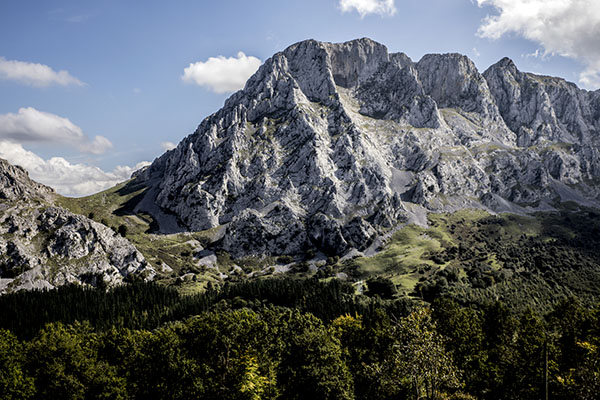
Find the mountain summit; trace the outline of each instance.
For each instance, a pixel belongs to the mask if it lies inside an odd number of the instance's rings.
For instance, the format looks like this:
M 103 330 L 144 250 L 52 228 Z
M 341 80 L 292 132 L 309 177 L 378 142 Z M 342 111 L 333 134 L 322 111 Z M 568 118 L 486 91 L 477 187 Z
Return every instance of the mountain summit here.
M 233 94 L 219 111 L 205 119 L 195 131 L 136 177 L 136 182 L 147 186 L 146 196 L 136 208 L 152 213 L 164 232 L 180 230 L 217 232 L 215 246 L 229 252 L 233 257 L 299 254 L 311 248 L 330 254 L 344 254 L 353 249 L 364 251 L 380 236 L 409 220 L 426 224 L 426 211 L 451 211 L 471 207 L 520 213 L 551 209 L 561 202 L 570 201 L 598 206 L 600 166 L 600 91 L 587 92 L 564 80 L 520 72 L 511 60 L 505 58 L 481 74 L 470 59 L 460 54 L 430 54 L 415 63 L 403 53 L 389 53 L 385 46 L 366 38 L 338 44 L 308 40 L 293 45 L 269 58 L 247 82 L 244 89 Z

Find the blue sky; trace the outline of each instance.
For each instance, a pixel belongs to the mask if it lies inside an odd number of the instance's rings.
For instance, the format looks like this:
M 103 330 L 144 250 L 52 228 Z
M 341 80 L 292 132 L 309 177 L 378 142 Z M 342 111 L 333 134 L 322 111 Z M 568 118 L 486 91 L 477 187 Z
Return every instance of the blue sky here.
M 599 89 L 600 78 L 600 2 L 596 0 L 356 0 L 156 1 L 83 1 L 22 0 L 0 2 L 0 156 L 25 167 L 33 178 L 49 185 L 66 195 L 83 195 L 106 188 L 127 177 L 134 168 L 152 160 L 193 131 L 202 119 L 220 108 L 233 89 L 223 83 L 218 74 L 238 74 L 242 80 L 265 59 L 297 41 L 312 38 L 323 41 L 340 42 L 362 37 L 369 37 L 386 45 L 391 52 L 403 51 L 416 61 L 426 53 L 458 52 L 468 55 L 482 71 L 503 57 L 511 57 L 521 70 L 562 77 L 590 90 Z

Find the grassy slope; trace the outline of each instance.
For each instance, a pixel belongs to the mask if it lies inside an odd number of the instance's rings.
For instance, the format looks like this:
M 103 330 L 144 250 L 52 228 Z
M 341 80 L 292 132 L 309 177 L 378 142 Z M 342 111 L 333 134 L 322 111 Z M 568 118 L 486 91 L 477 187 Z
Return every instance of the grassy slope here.
M 409 225 L 395 233 L 382 251 L 372 257 L 365 257 L 352 260 L 358 266 L 357 271 L 360 277 L 367 278 L 374 275 L 389 278 L 397 285 L 402 293 L 407 294 L 413 291 L 418 281 L 429 271 L 437 269 L 442 269 L 449 263 L 438 263 L 430 257 L 448 247 L 457 245 L 458 240 L 452 236 L 445 226 L 440 224 L 443 220 L 445 223 L 449 219 L 468 225 L 473 221 L 488 215 L 482 211 L 470 210 L 464 210 L 449 216 L 430 214 L 430 228 L 424 228 L 414 225 Z
M 498 299 L 516 307 L 530 307 L 542 310 L 566 297 L 576 297 L 589 305 L 600 299 L 600 215 L 590 210 L 566 211 L 525 216 L 509 215 L 492 216 L 482 211 L 464 210 L 453 214 L 433 214 L 429 216 L 430 225 L 427 229 L 415 226 L 408 226 L 396 233 L 381 252 L 371 258 L 358 258 L 344 264 L 341 268 L 356 279 L 365 279 L 374 275 L 388 278 L 398 286 L 400 294 L 430 299 L 443 293 L 464 301 L 484 302 Z

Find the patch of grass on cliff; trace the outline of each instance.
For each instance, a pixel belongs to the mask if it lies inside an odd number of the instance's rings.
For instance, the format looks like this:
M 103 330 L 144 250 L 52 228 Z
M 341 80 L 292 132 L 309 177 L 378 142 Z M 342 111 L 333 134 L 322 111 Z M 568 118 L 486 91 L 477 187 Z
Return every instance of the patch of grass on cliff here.
M 177 274 L 185 267 L 194 263 L 193 252 L 196 246 L 190 243 L 190 240 L 194 240 L 191 234 L 154 235 L 154 234 L 139 233 L 126 236 L 153 266 L 158 267 L 164 263 L 174 270 Z
M 409 225 L 394 234 L 384 250 L 372 257 L 357 258 L 355 262 L 358 266 L 357 271 L 362 277 L 379 276 L 389 278 L 407 292 L 412 291 L 419 278 L 419 267 L 425 265 L 433 267 L 435 263 L 427 257 L 432 253 L 438 252 L 441 248 L 440 240 L 435 237 L 440 235 L 431 235 L 430 230 L 414 225 Z
M 128 233 L 140 233 L 148 231 L 153 223 L 153 219 L 148 214 L 135 214 L 133 211 L 135 207 L 143 197 L 147 188 L 142 185 L 135 185 L 131 181 L 127 181 L 107 190 L 89 196 L 78 198 L 58 197 L 57 204 L 77 214 L 85 215 L 96 221 L 104 224 L 116 230 L 121 225 L 126 225 Z
M 409 225 L 396 232 L 381 252 L 372 257 L 364 257 L 353 260 L 357 267 L 356 273 L 363 278 L 371 276 L 382 276 L 388 278 L 397 285 L 401 293 L 407 294 L 412 292 L 419 281 L 426 280 L 437 272 L 451 264 L 455 264 L 454 260 L 444 259 L 443 253 L 446 249 L 458 246 L 461 241 L 461 237 L 465 237 L 472 232 L 477 221 L 490 216 L 487 212 L 480 210 L 464 210 L 451 214 L 429 214 L 429 228 L 413 225 Z M 496 268 L 500 267 L 494 255 L 490 253 L 489 261 Z

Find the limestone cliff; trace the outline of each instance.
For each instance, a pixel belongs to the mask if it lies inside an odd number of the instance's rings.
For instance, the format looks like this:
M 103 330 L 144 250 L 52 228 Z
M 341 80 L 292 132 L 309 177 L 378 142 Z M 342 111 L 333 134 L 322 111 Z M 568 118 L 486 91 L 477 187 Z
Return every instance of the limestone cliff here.
M 136 276 L 141 279 L 151 279 L 155 274 L 153 269 L 131 243 L 118 235 L 108 227 L 54 205 L 56 195 L 52 189 L 31 180 L 25 170 L 0 159 L 0 294 L 23 289 L 50 288 L 68 283 L 97 285 L 102 281 L 109 286 L 122 283 L 126 276 Z
M 159 221 L 176 220 L 180 230 L 199 231 L 219 227 L 225 234 L 217 245 L 235 256 L 298 254 L 311 247 L 334 255 L 367 248 L 375 238 L 423 211 L 451 211 L 467 207 L 523 212 L 549 209 L 568 199 L 593 206 L 598 205 L 600 92 L 587 92 L 564 80 L 522 73 L 506 58 L 481 74 L 470 59 L 458 54 L 430 54 L 415 62 L 402 53 L 392 54 L 382 45 L 366 38 L 340 44 L 325 43 L 309 40 L 295 44 L 268 59 L 239 92 L 232 94 L 222 109 L 205 119 L 193 134 L 183 139 L 175 149 L 165 153 L 135 179 L 151 188 L 139 208 L 153 213 Z

